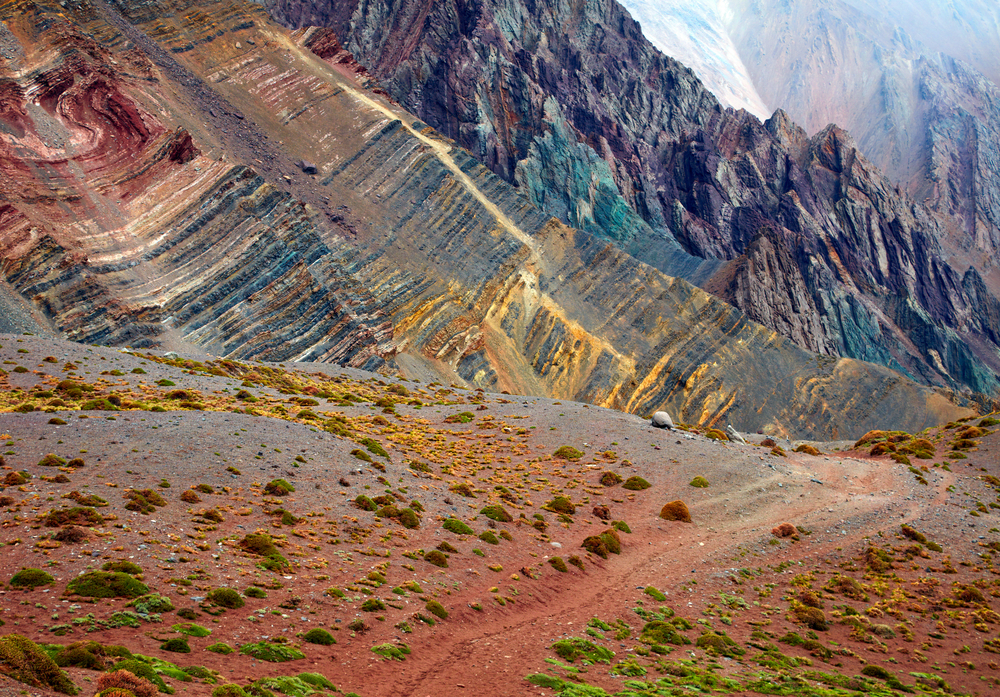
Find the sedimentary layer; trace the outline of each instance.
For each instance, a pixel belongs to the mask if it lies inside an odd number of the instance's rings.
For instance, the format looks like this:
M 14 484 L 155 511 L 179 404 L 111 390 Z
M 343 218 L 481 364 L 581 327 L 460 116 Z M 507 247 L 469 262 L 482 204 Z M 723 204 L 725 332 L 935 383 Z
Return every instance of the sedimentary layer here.
M 554 219 L 452 141 L 366 87 L 371 78 L 326 35 L 314 28 L 289 34 L 253 5 L 225 0 L 196 7 L 177 3 L 51 5 L 21 2 L 0 6 L 0 15 L 23 50 L 4 70 L 2 244 L 5 281 L 64 335 L 80 341 L 141 346 L 195 345 L 218 355 L 252 359 L 325 361 L 385 370 L 423 371 L 493 389 L 580 399 L 641 414 L 665 407 L 685 421 L 844 437 L 889 424 L 912 430 L 968 412 L 969 403 L 949 392 L 924 388 L 888 369 L 847 358 L 818 357 L 680 278 L 667 276 L 604 239 Z

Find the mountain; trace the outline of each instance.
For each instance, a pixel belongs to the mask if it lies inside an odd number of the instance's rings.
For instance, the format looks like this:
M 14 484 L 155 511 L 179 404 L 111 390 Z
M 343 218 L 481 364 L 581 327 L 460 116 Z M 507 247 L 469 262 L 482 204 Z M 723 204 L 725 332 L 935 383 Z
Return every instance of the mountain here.
M 1000 6 L 989 1 L 935 2 L 849 0 L 787 3 L 781 0 L 728 0 L 719 3 L 696 0 L 627 0 L 623 3 L 643 27 L 644 33 L 663 51 L 693 66 L 723 103 L 761 113 L 754 105 L 764 103 L 763 114 L 780 107 L 812 134 L 834 122 L 852 134 L 862 152 L 913 198 L 933 209 L 947 224 L 942 242 L 947 256 L 958 270 L 974 266 L 995 294 L 1000 283 L 995 263 L 1000 249 L 1000 195 L 993 172 L 1000 153 L 999 91 L 996 86 L 1000 73 Z
M 863 156 L 848 133 L 832 125 L 810 138 L 781 111 L 763 124 L 750 114 L 724 109 L 688 68 L 658 52 L 643 36 L 639 26 L 617 2 L 422 2 L 415 0 L 335 3 L 276 0 L 268 11 L 290 26 L 318 24 L 330 27 L 395 100 L 462 145 L 500 177 L 514 184 L 540 208 L 668 273 L 697 283 L 803 348 L 826 355 L 853 357 L 891 367 L 921 382 L 982 395 L 996 395 L 1000 388 L 996 291 L 993 275 L 954 258 L 947 243 L 955 220 L 908 196 Z M 950 177 L 942 186 L 962 186 Z
M 2 246 L 5 307 L 17 323 L 86 343 L 200 350 L 233 359 L 322 361 L 519 393 L 571 398 L 644 414 L 666 407 L 683 423 L 736 423 L 748 430 L 854 436 L 888 422 L 913 430 L 970 412 L 968 399 L 918 386 L 890 370 L 858 361 L 813 355 L 681 279 L 668 277 L 591 234 L 568 227 L 545 213 L 441 134 L 364 86 L 373 80 L 322 28 L 290 32 L 274 24 L 258 6 L 223 0 L 205 6 L 91 3 L 69 8 L 43 2 L 5 9 L 9 59 L 4 69 Z

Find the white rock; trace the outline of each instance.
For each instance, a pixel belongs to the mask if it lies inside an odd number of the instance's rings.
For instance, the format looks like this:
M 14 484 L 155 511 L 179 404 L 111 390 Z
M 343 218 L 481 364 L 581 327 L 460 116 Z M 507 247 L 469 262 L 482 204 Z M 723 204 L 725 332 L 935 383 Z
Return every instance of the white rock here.
M 663 411 L 659 411 L 654 413 L 651 420 L 651 424 L 653 427 L 660 428 L 673 429 L 674 425 L 672 420 L 668 413 Z

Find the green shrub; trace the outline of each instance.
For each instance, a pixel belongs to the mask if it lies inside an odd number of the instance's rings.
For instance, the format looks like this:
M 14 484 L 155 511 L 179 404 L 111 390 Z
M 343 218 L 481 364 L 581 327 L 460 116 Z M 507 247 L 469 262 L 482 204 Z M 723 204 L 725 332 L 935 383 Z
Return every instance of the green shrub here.
M 557 449 L 553 454 L 553 458 L 575 461 L 583 457 L 584 453 L 571 446 L 565 445 Z
M 488 518 L 498 522 L 504 523 L 513 522 L 513 517 L 500 505 L 488 505 L 480 510 L 480 513 L 484 515 Z
M 447 619 L 449 613 L 447 611 L 439 601 L 431 600 L 426 603 L 426 609 L 440 619 Z
M 442 568 L 447 568 L 448 566 L 447 558 L 444 553 L 438 550 L 432 550 L 425 554 L 423 559 L 429 563 Z
M 700 476 L 696 476 L 689 484 L 690 486 L 698 488 L 705 488 L 709 487 L 709 482 L 704 477 Z
M 570 498 L 564 496 L 557 496 L 542 507 L 553 512 L 569 515 L 575 514 L 576 509 Z
M 298 675 L 297 678 L 311 686 L 334 692 L 341 692 L 331 681 L 321 674 L 315 673 L 303 672 Z
M 564 560 L 560 557 L 556 556 L 549 559 L 548 563 L 556 570 L 563 573 L 567 572 L 568 569 Z
M 812 607 L 805 605 L 798 605 L 793 608 L 793 612 L 797 619 L 811 629 L 818 631 L 826 631 L 829 627 L 825 613 L 819 608 Z
M 645 624 L 639 638 L 640 642 L 651 645 L 661 645 L 665 644 L 682 645 L 691 644 L 690 640 L 678 631 L 678 627 L 673 623 L 660 620 L 655 620 Z
M 62 466 L 66 464 L 66 460 L 52 453 L 49 453 L 40 460 L 37 464 L 40 466 Z
M 111 627 L 125 627 L 136 628 L 140 627 L 143 619 L 150 621 L 159 621 L 159 615 L 149 615 L 144 617 L 132 611 L 120 611 L 112 614 L 104 623 Z
M 24 568 L 13 575 L 9 583 L 12 587 L 27 588 L 35 588 L 53 583 L 54 579 L 51 575 L 42 570 L 34 568 Z
M 420 519 L 416 512 L 411 508 L 403 508 L 396 518 L 403 527 L 409 529 L 414 529 L 419 527 Z
M 66 509 L 58 509 L 50 511 L 45 517 L 44 522 L 46 527 L 59 527 L 67 525 L 90 526 L 95 526 L 103 524 L 104 520 L 102 516 L 91 507 L 73 507 Z
M 176 637 L 167 640 L 160 645 L 160 649 L 166 651 L 180 653 L 190 653 L 191 649 L 186 639 L 180 637 Z
M 161 676 L 157 674 L 151 665 L 143 661 L 136 658 L 127 658 L 124 660 L 120 661 L 107 669 L 105 673 L 111 673 L 123 670 L 128 672 L 137 677 L 145 679 L 154 684 L 159 691 L 169 694 L 173 694 L 174 690 L 165 683 Z
M 608 549 L 604 542 L 600 536 L 589 536 L 584 539 L 581 546 L 589 552 L 598 556 L 606 560 L 608 556 Z
M 470 422 L 475 418 L 473 413 L 468 411 L 465 411 L 447 416 L 444 420 L 445 423 L 466 423 Z
M 52 657 L 58 667 L 77 667 L 89 670 L 103 670 L 106 666 L 103 656 L 104 652 L 102 646 L 96 642 L 88 641 L 80 641 L 61 648 Z
M 609 664 L 614 655 L 610 650 L 596 645 L 589 641 L 575 637 L 556 641 L 550 648 L 561 658 L 571 663 L 575 662 L 578 658 L 582 658 L 592 663 L 603 662 Z
M 320 628 L 315 628 L 308 631 L 302 635 L 302 640 L 308 643 L 319 645 L 327 646 L 335 644 L 336 640 L 327 630 Z
M 719 633 L 708 631 L 700 636 L 696 641 L 696 646 L 705 650 L 711 655 L 727 656 L 735 659 L 746 652 L 740 647 L 735 641 L 723 633 Z
M 214 687 L 210 697 L 250 697 L 243 688 L 235 684 L 225 684 Z
M 0 673 L 20 682 L 36 687 L 50 689 L 64 694 L 75 695 L 78 691 L 75 685 L 57 665 L 50 656 L 31 640 L 16 633 L 0 637 Z
M 206 650 L 215 653 L 222 655 L 228 655 L 234 652 L 233 648 L 224 642 L 216 642 L 207 647 Z
M 464 522 L 456 518 L 448 518 L 443 524 L 443 528 L 458 535 L 473 535 L 474 531 Z
M 605 471 L 600 478 L 600 482 L 603 486 L 608 487 L 614 486 L 622 482 L 623 478 L 618 474 L 612 471 Z
M 389 643 L 385 643 L 371 647 L 371 651 L 388 659 L 401 661 L 405 660 L 405 656 L 410 654 L 411 650 L 407 645 L 402 643 L 397 645 Z
M 354 457 L 360 460 L 371 463 L 372 459 L 370 455 L 365 451 L 360 449 L 354 449 L 350 452 Z
M 184 623 L 174 624 L 172 627 L 173 630 L 185 635 L 197 637 L 204 637 L 209 636 L 212 632 L 210 629 L 194 623 Z
M 621 542 L 620 537 L 614 528 L 610 528 L 600 534 L 600 538 L 609 552 L 616 554 L 621 554 Z
M 71 580 L 66 589 L 67 593 L 88 597 L 107 598 L 113 597 L 136 598 L 145 594 L 149 593 L 149 587 L 127 574 L 119 572 L 106 572 L 96 571 L 86 573 Z
M 244 596 L 252 598 L 261 599 L 267 599 L 267 593 L 264 589 L 257 586 L 249 586 L 244 592 Z
M 659 515 L 662 519 L 670 521 L 678 521 L 691 523 L 692 519 L 686 504 L 680 500 L 675 500 L 664 505 Z
M 363 602 L 361 606 L 361 610 L 367 612 L 373 612 L 380 611 L 385 609 L 385 604 L 380 600 L 376 598 L 369 598 Z
M 384 458 L 389 459 L 389 455 L 382 445 L 370 437 L 361 439 L 360 444 L 364 445 L 369 452 Z
M 222 587 L 211 590 L 206 596 L 207 600 L 216 605 L 222 607 L 229 609 L 236 609 L 244 607 L 245 603 L 239 592 L 230 588 Z
M 635 474 L 627 479 L 622 486 L 628 490 L 638 491 L 647 489 L 651 487 L 651 484 L 643 478 Z
M 358 508 L 362 510 L 371 512 L 377 510 L 378 506 L 370 498 L 363 494 L 359 494 L 354 500 L 354 505 Z
M 143 571 L 140 566 L 132 562 L 125 560 L 117 560 L 115 561 L 109 561 L 102 565 L 101 569 L 105 571 L 120 572 L 128 574 L 133 576 L 141 574 Z
M 296 491 L 295 487 L 283 479 L 274 479 L 265 486 L 264 490 L 266 494 L 277 496 L 283 496 Z
M 861 673 L 866 676 L 886 681 L 895 677 L 893 673 L 883 667 L 872 664 L 867 664 L 862 668 Z
M 239 547 L 244 550 L 253 554 L 266 557 L 278 553 L 278 551 L 269 535 L 262 533 L 249 533 L 239 542 Z
M 658 602 L 664 602 L 668 599 L 663 593 L 653 586 L 648 586 L 644 589 L 644 593 L 648 595 Z
M 495 534 L 490 530 L 486 530 L 478 536 L 479 539 L 493 545 L 499 544 L 499 541 Z
M 303 653 L 294 647 L 263 641 L 265 642 L 249 643 L 240 647 L 239 654 L 248 655 L 258 660 L 270 662 L 283 662 L 305 658 Z
M 129 603 L 128 606 L 134 607 L 136 612 L 141 615 L 145 615 L 172 611 L 175 608 L 169 598 L 155 593 L 150 593 L 139 597 Z

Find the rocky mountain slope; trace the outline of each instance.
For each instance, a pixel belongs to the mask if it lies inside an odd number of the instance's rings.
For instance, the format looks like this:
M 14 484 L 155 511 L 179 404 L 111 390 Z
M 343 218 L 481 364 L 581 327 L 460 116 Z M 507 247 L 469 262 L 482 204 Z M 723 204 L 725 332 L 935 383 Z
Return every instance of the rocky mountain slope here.
M 16 42 L 6 69 L 1 164 L 4 179 L 3 270 L 15 319 L 87 343 L 191 347 L 231 358 L 320 361 L 469 383 L 498 390 L 578 399 L 642 414 L 664 407 L 687 423 L 737 423 L 744 429 L 851 437 L 885 422 L 914 430 L 968 413 L 969 401 L 919 386 L 877 365 L 810 354 L 717 299 L 643 264 L 601 239 L 558 223 L 440 134 L 363 86 L 372 80 L 323 29 L 288 33 L 255 6 L 225 0 L 208 5 L 11 4 L 0 7 L 0 15 Z
M 911 195 L 951 222 L 943 242 L 955 268 L 975 267 L 995 293 L 998 281 L 995 264 L 1000 236 L 999 196 L 992 170 L 1000 152 L 1000 124 L 997 120 L 1000 30 L 1000 11 L 996 3 L 966 0 L 961 3 L 852 0 L 789 3 L 767 0 L 726 0 L 720 3 L 697 0 L 627 0 L 623 3 L 641 24 L 647 36 L 664 52 L 692 65 L 723 103 L 766 115 L 779 106 L 811 134 L 834 122 L 852 134 L 862 152 Z
M 104 348 L 0 333 L 0 696 L 189 694 L 193 697 L 394 697 L 400 695 L 561 695 L 565 697 L 791 694 L 805 697 L 988 694 L 1000 684 L 997 500 L 1000 471 L 996 415 L 952 422 L 920 434 L 874 431 L 858 443 L 776 443 L 751 434 L 745 444 L 704 428 L 653 429 L 648 420 L 584 404 L 498 394 L 317 364 L 277 364 Z
M 617 2 L 422 2 L 411 0 L 335 3 L 280 0 L 268 5 L 273 15 L 292 26 L 320 24 L 332 29 L 398 102 L 471 151 L 497 175 L 518 185 L 536 205 L 578 228 L 612 241 L 642 261 L 711 289 L 751 317 L 807 349 L 829 355 L 855 357 L 893 367 L 922 382 L 991 395 L 998 391 L 996 285 L 991 274 L 952 256 L 949 240 L 961 221 L 909 198 L 860 153 L 848 134 L 834 126 L 809 138 L 781 112 L 763 124 L 747 113 L 724 110 L 688 69 L 656 52 L 638 26 Z M 957 177 L 941 185 L 962 187 Z

